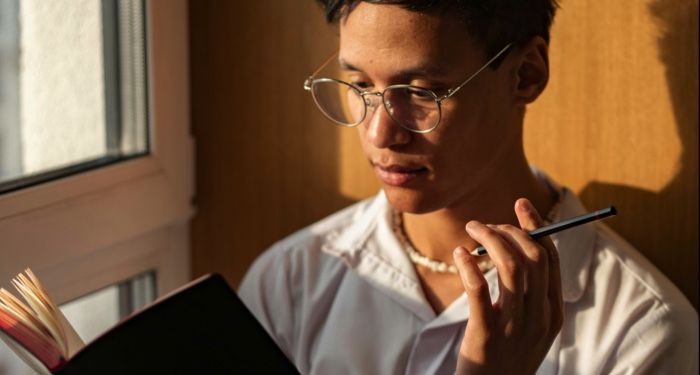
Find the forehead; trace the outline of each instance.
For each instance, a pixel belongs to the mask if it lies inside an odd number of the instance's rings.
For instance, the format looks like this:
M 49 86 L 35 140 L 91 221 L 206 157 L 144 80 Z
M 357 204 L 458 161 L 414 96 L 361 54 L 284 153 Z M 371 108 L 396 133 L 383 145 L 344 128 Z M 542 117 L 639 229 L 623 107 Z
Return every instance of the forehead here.
M 399 68 L 420 65 L 434 65 L 438 63 L 444 66 L 465 65 L 466 60 L 479 58 L 481 52 L 476 43 L 469 36 L 463 23 L 454 14 L 429 14 L 410 11 L 395 5 L 375 4 L 360 2 L 340 24 L 340 60 L 363 69 L 391 67 Z

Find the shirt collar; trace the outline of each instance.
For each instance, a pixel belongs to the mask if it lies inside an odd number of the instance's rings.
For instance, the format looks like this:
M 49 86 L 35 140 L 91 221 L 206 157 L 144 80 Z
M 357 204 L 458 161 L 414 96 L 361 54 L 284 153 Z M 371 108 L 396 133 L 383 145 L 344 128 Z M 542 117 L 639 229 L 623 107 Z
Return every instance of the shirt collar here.
M 596 239 L 595 223 L 593 223 L 568 229 L 554 234 L 550 236 L 558 251 L 560 263 L 560 270 L 562 281 L 562 294 L 564 302 L 574 302 L 581 298 L 588 282 L 589 269 Z M 554 223 L 565 219 L 584 214 L 586 210 L 572 191 L 566 188 L 559 187 L 549 180 L 559 191 L 561 201 L 560 205 L 552 217 Z
M 565 302 L 574 302 L 581 298 L 588 282 L 589 268 L 596 241 L 596 223 L 590 223 L 556 233 L 550 236 L 558 251 L 560 260 L 560 270 L 562 281 L 562 297 Z M 531 170 L 536 177 L 553 191 L 559 192 L 559 202 L 550 219 L 555 222 L 584 214 L 586 210 L 575 194 L 567 188 L 560 185 L 536 167 L 531 166 Z
M 342 259 L 351 270 L 377 289 L 408 309 L 425 321 L 434 320 L 435 314 L 429 304 L 425 299 L 420 282 L 410 261 L 392 231 L 390 221 L 390 207 L 384 194 L 381 192 L 373 199 L 360 203 L 345 225 L 340 225 L 338 231 L 331 231 L 326 237 L 322 247 L 322 251 Z
M 397 284 L 404 294 L 398 296 L 402 303 L 406 303 L 426 318 L 433 314 L 429 306 L 427 311 L 417 306 L 426 302 L 416 298 L 416 288 L 420 288 L 420 283 L 411 264 L 391 230 L 389 204 L 384 193 L 380 192 L 377 196 L 360 204 L 350 218 L 350 222 L 327 235 L 322 249 L 325 252 L 343 259 L 349 267 L 382 288 L 387 288 L 396 292 Z M 563 299 L 567 302 L 574 302 L 582 296 L 588 282 L 589 268 L 596 238 L 595 224 L 586 224 L 551 235 L 552 240 L 559 252 Z M 533 169 L 536 175 L 553 189 L 559 192 L 561 201 L 551 218 L 555 222 L 587 212 L 572 190 L 560 186 L 539 170 Z M 422 296 L 422 292 L 417 293 Z

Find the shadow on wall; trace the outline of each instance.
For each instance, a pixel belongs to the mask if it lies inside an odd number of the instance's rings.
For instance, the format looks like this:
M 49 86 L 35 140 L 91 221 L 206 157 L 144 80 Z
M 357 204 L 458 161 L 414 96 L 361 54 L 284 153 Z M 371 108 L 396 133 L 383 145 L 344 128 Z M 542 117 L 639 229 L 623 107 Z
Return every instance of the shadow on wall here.
M 193 133 L 196 140 L 196 199 L 197 213 L 192 223 L 192 263 L 193 277 L 210 272 L 221 272 L 232 285 L 237 285 L 254 259 L 274 242 L 307 225 L 354 202 L 344 197 L 338 190 L 337 162 L 339 158 L 338 129 L 318 112 L 310 96 L 302 88 L 303 81 L 336 45 L 335 34 L 329 33 L 319 6 L 313 1 L 243 1 L 209 0 L 189 2 L 191 82 L 191 113 Z
M 679 137 L 682 143 L 678 172 L 672 181 L 660 191 L 656 192 L 620 185 L 593 182 L 587 185 L 580 195 L 587 207 L 603 207 L 609 202 L 616 202 L 621 213 L 632 217 L 645 218 L 650 220 L 622 220 L 610 222 L 611 227 L 637 247 L 681 289 L 697 309 L 698 305 L 697 269 L 698 259 L 698 54 L 698 0 L 681 1 L 677 0 L 655 0 L 650 3 L 649 10 L 653 18 L 657 20 L 661 34 L 658 40 L 659 56 L 664 65 L 668 89 L 672 99 L 674 115 Z M 662 223 L 661 230 L 657 231 L 658 223 Z

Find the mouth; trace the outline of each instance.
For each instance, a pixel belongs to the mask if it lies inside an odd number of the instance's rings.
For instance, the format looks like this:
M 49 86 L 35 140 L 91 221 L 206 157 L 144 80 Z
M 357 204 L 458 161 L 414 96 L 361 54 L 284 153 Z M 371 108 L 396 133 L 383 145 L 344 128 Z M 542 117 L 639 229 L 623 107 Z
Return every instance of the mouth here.
M 385 166 L 377 164 L 373 164 L 375 172 L 380 180 L 386 185 L 393 186 L 405 186 L 428 172 L 427 167 L 413 166 L 405 166 L 394 164 Z

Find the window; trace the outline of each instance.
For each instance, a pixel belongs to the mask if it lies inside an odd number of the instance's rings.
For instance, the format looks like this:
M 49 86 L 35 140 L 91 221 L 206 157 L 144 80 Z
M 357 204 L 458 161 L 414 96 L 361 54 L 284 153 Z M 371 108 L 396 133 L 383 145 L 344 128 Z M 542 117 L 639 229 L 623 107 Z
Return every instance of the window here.
M 3 166 L 2 184 L 5 190 L 0 195 L 0 284 L 6 288 L 11 278 L 28 266 L 37 274 L 57 303 L 71 306 L 83 296 L 86 307 L 96 298 L 126 298 L 125 282 L 138 283 L 143 274 L 151 275 L 155 296 L 162 295 L 189 281 L 189 221 L 193 213 L 193 143 L 189 129 L 187 0 L 181 0 L 0 0 L 0 48 L 4 51 L 21 48 L 22 32 L 6 33 L 7 27 L 18 29 L 7 14 L 20 14 L 30 6 L 55 7 L 49 12 L 65 21 L 80 12 L 89 12 L 94 22 L 98 13 L 101 26 L 83 20 L 69 23 L 82 24 L 100 34 L 97 38 L 78 33 L 80 37 L 106 47 L 98 55 L 88 48 L 93 68 L 102 70 L 103 81 L 97 82 L 85 63 L 70 65 L 93 78 L 73 90 L 91 90 L 91 104 L 59 97 L 62 109 L 35 121 L 35 129 L 46 133 L 45 140 L 31 147 L 20 141 L 30 125 L 24 106 L 22 64 L 2 59 L 0 66 L 0 101 L 3 107 L 0 111 L 0 157 L 5 164 L 5 153 L 15 153 L 14 169 Z M 67 116 L 70 105 L 102 107 L 99 111 L 89 107 L 92 117 L 84 122 L 86 127 L 69 134 L 58 135 L 56 130 L 64 121 L 51 123 L 53 116 Z M 30 153 L 55 152 L 61 145 L 88 142 L 81 138 L 92 139 L 92 147 L 66 146 L 71 157 L 46 156 L 42 167 L 28 168 Z M 55 95 L 59 83 L 52 84 L 37 95 Z M 134 307 L 149 300 L 147 291 L 140 301 L 132 300 Z M 110 40 L 119 40 L 114 49 L 107 48 Z M 5 76 L 17 77 L 6 86 Z M 7 369 L 0 358 L 0 373 Z M 88 116 L 79 109 L 75 116 Z M 72 92 L 76 99 L 84 94 Z M 14 67 L 14 76 L 6 72 Z M 76 77 L 71 82 L 88 77 Z
M 113 326 L 121 320 L 154 300 L 155 296 L 155 281 L 154 274 L 149 272 L 107 287 L 59 306 L 61 310 L 82 339 L 89 342 Z
M 0 57 L 0 131 L 0 193 L 19 189 L 31 185 L 144 154 L 148 151 L 145 42 L 144 3 L 139 0 L 88 0 L 80 1 L 2 0 L 0 26 Z

